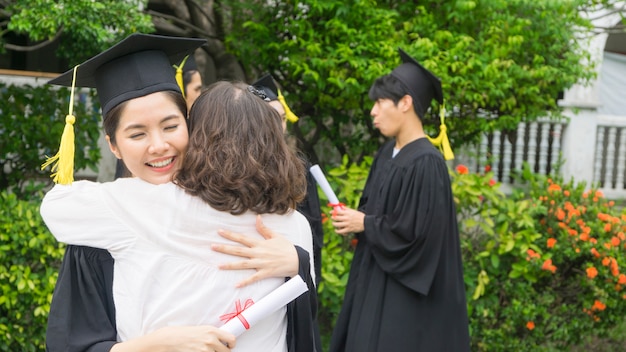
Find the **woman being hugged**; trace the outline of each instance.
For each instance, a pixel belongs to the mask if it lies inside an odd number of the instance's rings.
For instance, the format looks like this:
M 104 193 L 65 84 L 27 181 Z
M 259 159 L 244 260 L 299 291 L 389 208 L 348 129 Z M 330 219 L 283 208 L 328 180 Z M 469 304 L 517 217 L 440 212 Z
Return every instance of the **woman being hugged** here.
M 103 110 L 105 130 L 111 151 L 124 162 L 135 177 L 102 184 L 84 181 L 55 186 L 45 197 L 41 210 L 45 221 L 58 238 L 69 243 L 107 249 L 115 260 L 115 265 L 97 249 L 70 246 L 54 293 L 48 325 L 47 346 L 48 351 L 201 351 L 205 350 L 228 351 L 235 345 L 235 337 L 216 328 L 222 324 L 221 316 L 232 312 L 238 300 L 256 300 L 282 283 L 285 277 L 301 273 L 311 288 L 310 261 L 310 235 L 289 224 L 287 236 L 259 235 L 255 228 L 255 217 L 248 213 L 248 219 L 212 208 L 199 197 L 193 197 L 170 181 L 181 166 L 188 146 L 185 102 L 174 80 L 170 64 L 200 43 L 178 38 L 143 35 L 134 35 L 79 66 L 75 80 L 77 86 L 96 87 Z M 286 351 L 285 331 L 288 324 L 284 309 L 244 334 L 237 342 L 238 350 L 253 350 L 249 346 L 258 345 L 269 351 Z M 227 237 L 243 244 L 230 254 L 245 254 L 246 260 L 211 250 L 212 245 L 232 252 L 233 243 L 216 234 L 219 228 L 255 236 L 230 233 Z M 267 215 L 270 227 L 280 229 L 285 216 L 298 223 L 298 213 L 288 211 Z M 50 83 L 65 85 L 73 83 L 71 70 Z M 232 272 L 218 269 L 237 258 L 240 262 L 229 269 L 249 268 Z M 229 217 L 236 217 L 238 221 L 231 227 Z M 209 145 L 201 145 L 203 151 L 211 150 Z M 175 49 L 179 41 L 188 43 Z M 299 196 L 292 192 L 296 202 Z

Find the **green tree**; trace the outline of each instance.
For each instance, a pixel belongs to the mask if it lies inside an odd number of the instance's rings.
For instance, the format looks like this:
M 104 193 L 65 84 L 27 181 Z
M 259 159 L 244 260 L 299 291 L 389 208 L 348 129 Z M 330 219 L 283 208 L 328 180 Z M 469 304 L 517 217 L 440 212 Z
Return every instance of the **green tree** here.
M 301 1 L 273 1 L 274 6 L 266 6 L 264 2 L 239 2 L 241 15 L 230 33 L 228 44 L 252 74 L 267 70 L 279 80 L 294 111 L 302 118 L 292 129 L 314 161 L 323 157 L 338 164 L 341 155 L 348 154 L 353 162 L 377 149 L 380 139 L 368 116 L 371 105 L 367 98 L 367 91 L 375 77 L 388 72 L 400 62 L 396 49 L 402 47 L 442 79 L 447 111 L 447 121 L 454 146 L 475 141 L 482 131 L 501 130 L 514 130 L 520 121 L 531 121 L 543 116 L 559 116 L 558 95 L 576 82 L 584 82 L 593 76 L 593 67 L 584 64 L 590 57 L 576 36 L 592 29 L 590 22 L 582 17 L 583 9 L 612 6 L 613 1 L 579 0 L 566 1 L 498 0 L 452 1 L 430 0 L 417 1 L 379 0 L 306 0 Z M 433 109 L 430 116 L 425 116 L 432 136 L 438 133 L 437 109 Z
M 2 46 L 4 50 L 33 51 L 59 40 L 58 56 L 69 59 L 70 65 L 78 64 L 94 54 L 109 47 L 129 34 L 135 32 L 152 32 L 153 28 L 150 16 L 141 11 L 142 7 L 146 5 L 146 0 L 129 0 L 125 1 L 111 0 L 15 0 L 1 2 L 2 10 L 0 16 L 3 21 L 1 36 Z M 32 43 L 28 45 L 16 44 L 7 38 L 9 34 L 13 34 L 27 36 Z

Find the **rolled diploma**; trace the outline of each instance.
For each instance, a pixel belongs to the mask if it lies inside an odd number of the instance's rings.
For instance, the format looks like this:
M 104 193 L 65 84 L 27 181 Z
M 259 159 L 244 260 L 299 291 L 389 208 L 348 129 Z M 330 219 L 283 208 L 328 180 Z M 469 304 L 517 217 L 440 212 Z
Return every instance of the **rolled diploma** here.
M 299 275 L 292 277 L 292 278 L 270 293 L 244 310 L 240 313 L 249 324 L 251 328 L 257 323 L 287 304 L 308 290 L 308 288 L 306 284 Z M 242 335 L 246 330 L 239 318 L 235 317 L 219 328 L 231 333 L 236 336 Z
M 340 204 L 338 199 L 327 180 L 322 171 L 320 167 L 316 164 L 310 168 L 311 173 L 322 190 L 326 196 L 330 204 L 336 205 Z

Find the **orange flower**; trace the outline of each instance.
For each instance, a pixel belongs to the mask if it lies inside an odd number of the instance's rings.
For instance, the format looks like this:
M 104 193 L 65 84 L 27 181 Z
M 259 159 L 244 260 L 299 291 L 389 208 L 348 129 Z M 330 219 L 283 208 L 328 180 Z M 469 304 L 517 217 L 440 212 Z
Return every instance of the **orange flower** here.
M 613 207 L 615 204 L 615 202 L 613 201 L 609 201 L 609 204 L 608 202 L 609 207 Z
M 527 258 L 526 258 L 529 262 L 532 259 L 538 258 L 541 256 L 533 250 L 532 249 L 528 249 L 527 252 Z
M 595 197 L 600 198 L 604 197 L 603 193 L 599 190 L 598 189 L 595 193 Z
M 596 299 L 593 305 L 592 310 L 595 310 L 602 311 L 606 309 L 606 305 L 600 301 Z
M 594 257 L 598 258 L 600 257 L 600 253 L 595 249 L 597 248 L 591 248 L 591 252 L 593 256 L 594 254 Z
M 610 269 L 613 276 L 618 276 L 619 274 L 619 267 L 615 258 L 611 258 Z
M 485 165 L 484 170 L 486 172 L 492 171 L 491 170 L 491 166 L 489 165 Z
M 609 223 L 605 224 L 604 229 L 605 232 L 610 232 L 611 230 L 611 225 L 612 224 Z
M 488 184 L 492 187 L 493 186 L 497 183 L 496 182 L 494 179 L 490 179 Z
M 626 275 L 624 274 L 620 274 L 618 279 L 618 283 L 621 284 L 626 284 Z
M 557 218 L 559 221 L 563 221 L 565 217 L 565 213 L 561 208 L 557 209 L 556 214 L 555 214 Z
M 580 253 L 580 248 L 576 247 L 578 248 L 575 248 L 575 252 L 578 253 Z
M 580 234 L 579 238 L 581 239 L 579 240 L 586 241 L 590 238 L 589 237 L 587 233 L 583 233 L 581 234 Z
M 609 265 L 611 261 L 609 257 L 606 257 L 602 259 L 602 264 L 603 266 L 607 266 Z
M 582 195 L 583 198 L 586 199 L 588 198 L 589 194 L 588 192 L 584 192 Z
M 616 247 L 619 246 L 620 242 L 620 239 L 617 237 L 615 236 L 611 238 L 611 244 Z
M 567 190 L 566 189 L 563 193 L 566 197 L 570 195 L 570 192 Z
M 464 165 L 461 164 L 456 167 L 456 169 L 457 173 L 461 175 L 467 174 L 469 173 L 469 169 Z
M 535 327 L 535 325 L 533 321 L 528 321 L 526 325 L 526 327 L 527 329 L 532 331 Z
M 589 267 L 591 268 L 587 268 L 586 271 L 588 278 L 593 279 L 597 276 L 598 272 L 596 268 L 594 267 Z
M 552 264 L 552 260 L 551 259 L 547 259 L 542 265 L 542 270 L 551 271 L 554 275 L 555 271 L 556 273 L 557 267 Z
M 554 246 L 557 242 L 557 240 L 553 238 L 549 238 L 547 241 L 547 247 L 549 248 L 553 248 Z
M 548 188 L 548 192 L 557 192 L 561 191 L 561 189 L 560 185 L 556 184 L 551 184 Z
M 597 243 L 597 239 L 595 238 L 590 238 L 589 241 L 590 243 L 595 244 Z
M 353 248 L 357 248 L 356 247 L 358 243 L 358 239 L 356 238 L 352 238 L 350 242 L 350 244 Z

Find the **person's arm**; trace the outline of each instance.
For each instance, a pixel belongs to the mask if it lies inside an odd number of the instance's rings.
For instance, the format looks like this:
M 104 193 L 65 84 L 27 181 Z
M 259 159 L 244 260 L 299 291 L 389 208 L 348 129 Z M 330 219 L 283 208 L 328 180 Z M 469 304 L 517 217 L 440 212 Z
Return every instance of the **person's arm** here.
M 141 337 L 114 345 L 109 352 L 196 352 L 206 351 L 225 352 L 229 352 L 236 346 L 236 341 L 235 336 L 225 331 L 212 326 L 188 326 L 178 327 L 174 326 L 162 328 Z
M 115 319 L 115 311 L 112 290 L 114 260 L 106 250 L 68 245 L 62 264 L 50 307 L 46 337 L 46 352 L 122 352 L 126 351 L 141 352 L 156 352 L 160 351 L 177 352 L 197 352 L 211 350 L 226 352 L 235 346 L 235 336 L 210 326 L 167 327 L 133 340 L 118 343 Z
M 40 208 L 40 212 L 45 223 L 55 238 L 60 242 L 76 245 L 88 246 L 105 249 L 121 248 L 129 245 L 133 240 L 128 231 L 118 219 L 117 214 L 113 213 L 113 208 L 107 204 L 106 198 L 102 193 L 103 184 L 86 181 L 78 181 L 70 185 L 56 185 L 45 195 Z
M 273 277 L 292 277 L 298 274 L 300 269 L 298 255 L 295 245 L 286 238 L 271 231 L 263 224 L 260 216 L 257 216 L 256 226 L 258 231 L 265 239 L 257 239 L 251 238 L 245 235 L 226 230 L 222 230 L 218 231 L 219 235 L 232 241 L 243 245 L 244 246 L 217 244 L 212 245 L 212 249 L 218 252 L 232 255 L 247 259 L 235 262 L 226 263 L 220 265 L 220 269 L 227 270 L 257 269 L 256 273 L 244 280 L 238 283 L 236 287 L 242 287 L 263 279 Z

